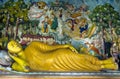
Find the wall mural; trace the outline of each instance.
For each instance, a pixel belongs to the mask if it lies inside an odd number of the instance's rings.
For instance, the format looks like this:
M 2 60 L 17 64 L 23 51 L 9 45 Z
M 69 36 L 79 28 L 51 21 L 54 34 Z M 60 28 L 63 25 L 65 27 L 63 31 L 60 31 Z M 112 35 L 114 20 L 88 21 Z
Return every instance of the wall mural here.
M 65 0 L 67 1 L 61 0 L 6 0 L 0 0 L 0 73 L 25 72 L 29 73 L 30 72 L 54 71 L 61 72 L 73 72 L 71 71 L 84 72 L 105 71 L 110 70 L 115 71 L 119 71 L 120 62 L 120 1 L 118 0 Z

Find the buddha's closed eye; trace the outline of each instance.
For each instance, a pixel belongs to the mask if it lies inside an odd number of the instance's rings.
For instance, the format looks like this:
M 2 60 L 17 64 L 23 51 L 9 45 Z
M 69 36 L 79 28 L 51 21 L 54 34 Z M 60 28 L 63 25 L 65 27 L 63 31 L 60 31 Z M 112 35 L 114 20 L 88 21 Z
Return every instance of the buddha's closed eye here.
M 20 46 L 16 43 L 10 43 L 9 46 L 14 47 L 18 47 Z

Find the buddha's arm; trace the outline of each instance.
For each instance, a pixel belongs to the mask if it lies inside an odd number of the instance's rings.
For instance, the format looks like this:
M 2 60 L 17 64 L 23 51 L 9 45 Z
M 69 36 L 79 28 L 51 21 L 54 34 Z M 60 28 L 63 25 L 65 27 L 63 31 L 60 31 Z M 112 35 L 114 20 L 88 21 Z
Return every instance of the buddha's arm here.
M 29 70 L 27 62 L 26 62 L 23 60 L 17 57 L 10 54 L 9 54 L 11 58 L 16 62 L 14 64 L 13 62 L 12 68 L 16 70 L 21 70 L 25 72 L 28 72 Z
M 40 50 L 44 52 L 55 51 L 53 50 L 59 49 L 68 48 L 77 53 L 78 53 L 75 48 L 71 45 L 66 44 L 62 45 L 48 45 L 44 43 L 40 42 L 31 42 L 33 43 L 29 43 L 31 44 L 27 47 L 30 48 L 28 47 L 32 48 L 36 47 L 36 50 L 38 48 Z

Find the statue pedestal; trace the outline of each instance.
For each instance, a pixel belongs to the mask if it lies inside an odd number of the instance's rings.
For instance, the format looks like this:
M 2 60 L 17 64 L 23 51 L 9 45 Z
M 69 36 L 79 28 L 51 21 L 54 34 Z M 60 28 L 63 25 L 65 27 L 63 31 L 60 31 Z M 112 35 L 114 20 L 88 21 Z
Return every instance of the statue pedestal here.
M 66 76 L 68 77 L 64 76 L 59 76 L 61 77 L 57 76 L 1 76 L 0 79 L 120 79 L 120 77 L 116 77 L 106 76 L 72 76 L 74 77 L 70 76 Z
M 17 74 L 0 74 L 0 79 L 120 79 L 120 73 L 118 72 L 98 72 L 94 73 L 96 72 L 92 73 L 88 73 L 84 72 L 86 73 L 74 72 L 75 73 L 71 72 L 64 73 L 56 72 L 58 73 L 53 72 L 55 73 L 47 72 L 40 72 L 36 73 L 31 73 Z

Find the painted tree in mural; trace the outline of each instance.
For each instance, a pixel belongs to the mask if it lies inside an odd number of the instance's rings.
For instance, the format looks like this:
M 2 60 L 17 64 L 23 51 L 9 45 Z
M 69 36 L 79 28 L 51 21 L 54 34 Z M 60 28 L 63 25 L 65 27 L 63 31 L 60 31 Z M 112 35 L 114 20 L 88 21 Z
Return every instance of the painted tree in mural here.
M 1 20 L 5 26 L 5 32 L 6 30 L 5 36 L 8 36 L 8 32 L 9 22 L 13 22 L 14 21 L 13 16 L 14 12 L 13 14 L 13 9 L 12 5 L 14 2 L 14 0 L 9 0 L 1 7 L 0 11 L 0 15 L 1 13 L 0 18 Z
M 16 2 L 13 1 L 15 0 L 8 0 L 3 6 L 0 10 L 1 17 L 0 15 L 0 17 L 5 24 L 6 30 L 6 37 L 8 34 L 7 35 L 9 24 L 12 24 L 10 23 L 15 24 L 16 28 L 16 33 L 14 37 L 15 40 L 18 33 L 18 26 L 21 21 L 28 21 L 28 14 L 27 16 L 28 12 L 28 7 L 25 3 L 24 0 L 19 0 Z
M 16 37 L 18 33 L 18 26 L 20 22 L 25 21 L 25 22 L 29 20 L 28 17 L 27 13 L 28 15 L 28 7 L 25 3 L 24 0 L 18 0 L 16 3 L 15 1 L 13 5 L 14 9 L 15 10 L 13 11 L 18 13 L 15 13 L 16 23 L 16 33 L 14 37 L 15 40 L 16 38 Z
M 1 32 L 4 27 L 4 25 L 2 21 L 3 19 L 3 14 L 2 16 L 3 12 L 3 8 L 4 7 L 0 6 L 0 39 L 2 36 L 2 32 Z
M 28 23 L 32 26 L 30 27 L 31 29 L 34 28 L 34 30 L 32 31 L 32 34 L 37 34 L 37 31 L 38 27 L 37 29 L 39 22 L 39 20 L 33 20 L 29 21 L 31 23 Z M 33 31 L 34 31 L 35 31 L 34 33 Z
M 110 34 L 111 36 L 112 34 L 112 28 L 116 28 L 116 27 L 120 26 L 120 17 L 119 19 L 120 16 L 118 12 L 114 10 L 114 7 L 107 3 L 103 5 L 99 5 L 95 7 L 89 17 L 90 17 L 91 21 L 94 22 L 95 22 L 99 29 L 99 31 L 102 31 L 103 41 L 104 44 L 103 45 L 105 52 L 107 52 L 109 51 L 106 51 L 105 47 L 106 48 L 107 48 L 108 50 L 108 47 L 110 51 L 110 48 L 109 47 L 113 44 L 111 44 L 107 45 L 107 47 L 106 46 L 105 42 L 106 43 L 105 41 L 108 40 L 103 37 L 105 36 L 104 33 L 105 29 L 111 28 L 110 29 L 110 31 L 108 31 Z M 111 42 L 108 43 L 112 43 L 113 39 L 112 35 L 111 37 Z

